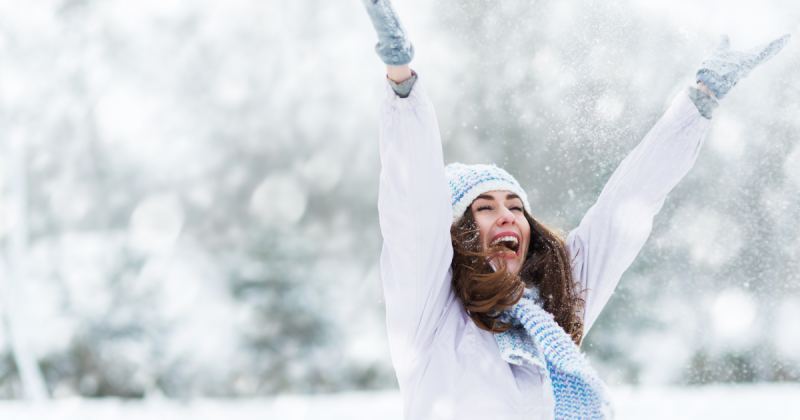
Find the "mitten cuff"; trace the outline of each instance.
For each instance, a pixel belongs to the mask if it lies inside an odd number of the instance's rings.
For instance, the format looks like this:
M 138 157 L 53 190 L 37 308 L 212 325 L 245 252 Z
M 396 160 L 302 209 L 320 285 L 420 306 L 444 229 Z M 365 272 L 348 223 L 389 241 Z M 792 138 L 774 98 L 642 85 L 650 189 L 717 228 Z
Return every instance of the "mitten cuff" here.
M 379 42 L 375 48 L 379 57 L 386 65 L 393 66 L 401 66 L 410 63 L 414 56 L 414 47 L 410 42 L 406 42 L 404 38 L 401 38 L 389 43 Z
M 715 94 L 718 100 L 722 100 L 727 94 L 733 86 L 737 83 L 738 79 L 736 79 L 732 82 L 730 77 L 723 77 L 713 71 L 701 67 L 696 74 L 696 82 L 702 82 L 708 86 Z
M 694 87 L 690 86 L 686 88 L 686 93 L 696 106 L 702 116 L 707 119 L 711 119 L 713 111 L 719 106 L 718 101 L 708 94 Z

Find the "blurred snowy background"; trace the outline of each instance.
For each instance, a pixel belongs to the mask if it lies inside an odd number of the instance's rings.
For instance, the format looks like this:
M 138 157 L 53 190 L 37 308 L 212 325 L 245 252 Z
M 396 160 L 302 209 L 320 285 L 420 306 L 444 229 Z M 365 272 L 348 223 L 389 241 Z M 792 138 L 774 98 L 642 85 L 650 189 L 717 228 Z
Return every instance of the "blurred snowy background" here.
M 396 388 L 383 321 L 378 259 L 381 242 L 376 209 L 378 182 L 377 107 L 385 91 L 383 66 L 374 53 L 375 34 L 359 0 L 138 0 L 0 1 L 0 222 L 3 325 L 0 331 L 0 398 L 146 397 L 150 400 L 262 396 Z M 583 347 L 611 386 L 646 387 L 800 381 L 800 43 L 800 3 L 789 0 L 738 1 L 564 0 L 394 0 L 418 52 L 414 64 L 437 108 L 447 161 L 497 163 L 519 177 L 531 198 L 535 217 L 566 232 L 577 225 L 618 163 L 654 124 L 677 93 L 693 82 L 694 70 L 722 32 L 730 35 L 734 49 L 746 49 L 793 31 L 795 38 L 780 54 L 738 85 L 723 102 L 695 167 L 669 197 L 640 256 L 626 274 Z

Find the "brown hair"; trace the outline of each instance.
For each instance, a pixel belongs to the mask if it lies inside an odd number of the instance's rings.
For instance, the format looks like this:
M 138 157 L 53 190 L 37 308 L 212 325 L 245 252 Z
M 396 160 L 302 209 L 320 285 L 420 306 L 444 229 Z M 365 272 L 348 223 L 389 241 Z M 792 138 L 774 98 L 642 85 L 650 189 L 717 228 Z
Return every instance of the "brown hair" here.
M 554 315 L 554 319 L 572 338 L 579 346 L 583 335 L 582 311 L 585 303 L 578 285 L 573 279 L 569 255 L 565 242 L 559 234 L 539 223 L 525 211 L 524 214 L 531 227 L 531 237 L 526 257 L 519 274 L 512 274 L 507 271 L 503 257 L 495 259 L 499 265 L 495 271 L 489 263 L 500 251 L 494 247 L 482 252 L 479 233 L 472 211 L 468 208 L 460 220 L 450 228 L 454 254 L 452 264 L 453 273 L 452 286 L 467 312 L 478 327 L 494 333 L 507 331 L 511 326 L 498 320 L 502 313 L 521 299 L 525 286 L 538 288 L 545 310 Z

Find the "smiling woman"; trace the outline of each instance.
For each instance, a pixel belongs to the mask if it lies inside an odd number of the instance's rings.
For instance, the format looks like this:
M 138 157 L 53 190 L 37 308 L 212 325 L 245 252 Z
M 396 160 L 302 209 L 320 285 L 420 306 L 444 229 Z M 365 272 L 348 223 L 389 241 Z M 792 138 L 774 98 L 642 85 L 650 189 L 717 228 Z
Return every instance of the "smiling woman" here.
M 755 67 L 770 58 L 789 40 L 785 36 L 751 53 L 730 52 L 726 37 L 701 65 L 696 75 L 697 84 L 680 93 L 660 120 L 616 170 L 579 225 L 564 238 L 533 219 L 527 194 L 514 177 L 498 166 L 453 164 L 444 167 L 441 139 L 434 109 L 417 76 L 408 65 L 415 52 L 388 0 L 363 0 L 380 40 L 375 50 L 387 66 L 387 93 L 381 109 L 380 144 L 382 166 L 378 204 L 382 237 L 381 273 L 386 299 L 386 319 L 391 353 L 404 401 L 405 419 L 608 419 L 614 417 L 607 389 L 578 347 L 612 294 L 623 272 L 629 267 L 651 233 L 652 221 L 670 192 L 692 167 L 711 124 L 712 112 L 731 88 Z
M 510 324 L 499 320 L 502 314 L 520 300 L 525 287 L 534 287 L 541 291 L 543 308 L 553 314 L 556 322 L 578 343 L 583 339 L 583 327 L 580 315 L 584 302 L 580 295 L 580 285 L 575 283 L 568 265 L 568 250 L 561 236 L 538 222 L 525 210 L 522 198 L 511 191 L 488 191 L 475 198 L 469 210 L 452 225 L 451 232 L 454 255 L 452 265 L 453 276 L 452 283 L 454 292 L 460 299 L 471 318 L 479 328 L 491 332 L 503 332 L 511 328 Z

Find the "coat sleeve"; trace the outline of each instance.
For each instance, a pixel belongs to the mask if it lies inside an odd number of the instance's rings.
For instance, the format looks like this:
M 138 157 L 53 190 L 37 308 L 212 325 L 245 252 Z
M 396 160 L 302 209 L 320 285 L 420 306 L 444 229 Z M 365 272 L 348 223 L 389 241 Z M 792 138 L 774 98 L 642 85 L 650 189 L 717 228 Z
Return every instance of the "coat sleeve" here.
M 381 270 L 386 306 L 386 320 L 392 357 L 399 376 L 420 351 L 430 344 L 446 303 L 452 295 L 449 270 L 453 254 L 450 236 L 452 213 L 444 167 L 441 139 L 434 109 L 421 84 L 418 80 L 407 98 L 400 98 L 387 86 L 387 95 L 381 107 L 380 142 L 381 169 L 378 206 L 381 231 L 384 241 L 381 256 Z
M 567 243 L 573 262 L 573 272 L 576 280 L 585 292 L 584 335 L 588 332 L 611 295 L 624 271 L 628 268 L 645 243 L 651 231 L 653 218 L 662 207 L 667 195 L 692 167 L 712 121 L 703 117 L 685 92 L 681 92 L 663 116 L 639 144 L 621 163 L 603 189 L 595 205 L 591 207 L 578 227 L 567 236 Z

